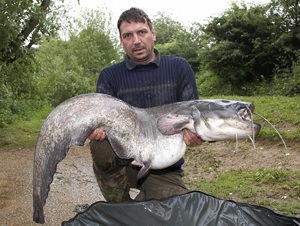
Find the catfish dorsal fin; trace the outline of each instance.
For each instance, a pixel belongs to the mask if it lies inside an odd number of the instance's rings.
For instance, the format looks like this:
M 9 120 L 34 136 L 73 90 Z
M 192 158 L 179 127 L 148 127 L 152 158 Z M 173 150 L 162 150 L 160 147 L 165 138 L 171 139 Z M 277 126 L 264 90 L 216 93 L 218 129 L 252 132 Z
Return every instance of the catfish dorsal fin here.
M 185 128 L 191 129 L 189 128 L 192 121 L 193 121 L 191 117 L 187 115 L 179 115 L 173 114 L 175 115 L 166 115 L 159 118 L 157 122 L 157 126 L 159 131 L 164 135 L 171 135 L 179 133 Z

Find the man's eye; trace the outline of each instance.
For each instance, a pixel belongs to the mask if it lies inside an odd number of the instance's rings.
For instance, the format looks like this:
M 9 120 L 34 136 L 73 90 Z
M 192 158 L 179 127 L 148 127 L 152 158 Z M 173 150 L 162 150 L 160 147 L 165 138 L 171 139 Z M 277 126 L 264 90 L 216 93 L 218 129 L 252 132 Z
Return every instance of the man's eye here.
M 123 37 L 126 38 L 130 37 L 130 34 L 124 34 Z

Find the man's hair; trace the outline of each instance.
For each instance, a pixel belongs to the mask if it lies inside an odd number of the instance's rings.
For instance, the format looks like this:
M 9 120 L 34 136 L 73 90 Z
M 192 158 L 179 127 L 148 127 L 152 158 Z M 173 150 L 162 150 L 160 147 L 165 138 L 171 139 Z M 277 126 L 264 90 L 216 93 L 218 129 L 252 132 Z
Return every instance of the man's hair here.
M 121 35 L 120 31 L 120 27 L 122 22 L 125 21 L 129 23 L 132 21 L 138 23 L 136 22 L 141 22 L 146 23 L 146 20 L 151 32 L 152 28 L 152 26 L 151 21 L 147 14 L 142 10 L 137 8 L 131 7 L 133 8 L 129 8 L 131 9 L 124 11 L 120 16 L 117 25 L 119 32 Z

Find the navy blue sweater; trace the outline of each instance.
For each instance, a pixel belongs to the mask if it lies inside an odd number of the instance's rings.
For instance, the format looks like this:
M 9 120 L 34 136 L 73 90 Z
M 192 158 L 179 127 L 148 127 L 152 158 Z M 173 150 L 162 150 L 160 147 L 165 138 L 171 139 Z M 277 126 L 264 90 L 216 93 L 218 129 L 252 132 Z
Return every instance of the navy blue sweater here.
M 108 67 L 102 70 L 99 76 L 97 85 L 96 92 L 108 94 L 116 97 L 126 102 L 135 107 L 146 108 L 182 101 L 198 99 L 198 93 L 194 73 L 186 60 L 180 57 L 172 57 L 160 55 L 157 51 L 157 58 L 152 62 L 145 65 L 135 65 L 128 61 L 128 58 L 122 62 Z M 179 162 L 168 168 L 170 171 L 182 172 L 181 166 L 184 162 L 183 157 Z

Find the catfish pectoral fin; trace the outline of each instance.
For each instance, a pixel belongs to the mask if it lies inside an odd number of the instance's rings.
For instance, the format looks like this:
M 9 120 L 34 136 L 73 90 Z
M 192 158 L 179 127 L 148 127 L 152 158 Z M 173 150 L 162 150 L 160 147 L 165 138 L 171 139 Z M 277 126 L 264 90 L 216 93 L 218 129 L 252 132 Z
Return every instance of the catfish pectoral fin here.
M 187 115 L 165 115 L 167 116 L 160 117 L 157 122 L 157 126 L 159 131 L 164 135 L 171 135 L 179 133 L 185 128 L 189 129 L 190 126 L 193 121 L 191 117 Z
M 196 130 L 196 125 L 200 125 L 201 119 L 209 130 L 210 128 L 210 127 L 208 123 L 201 114 L 201 113 L 195 106 L 191 106 L 191 114 L 193 118 L 196 132 L 199 134 L 197 135 L 200 135 L 199 131 Z
M 147 174 L 151 167 L 151 164 L 149 162 L 145 162 L 142 167 L 138 173 L 137 178 L 138 180 L 142 178 L 147 175 Z
M 129 155 L 128 157 L 127 152 L 120 143 L 117 138 L 116 138 L 111 134 L 107 132 L 106 131 L 106 136 L 112 147 L 112 148 L 117 156 L 122 159 L 129 159 Z
M 86 126 L 81 126 L 80 128 L 76 128 L 71 134 L 71 139 L 68 147 L 70 148 L 71 147 L 75 145 L 82 146 L 84 146 L 84 144 L 87 138 L 92 132 L 93 130 L 90 128 Z

